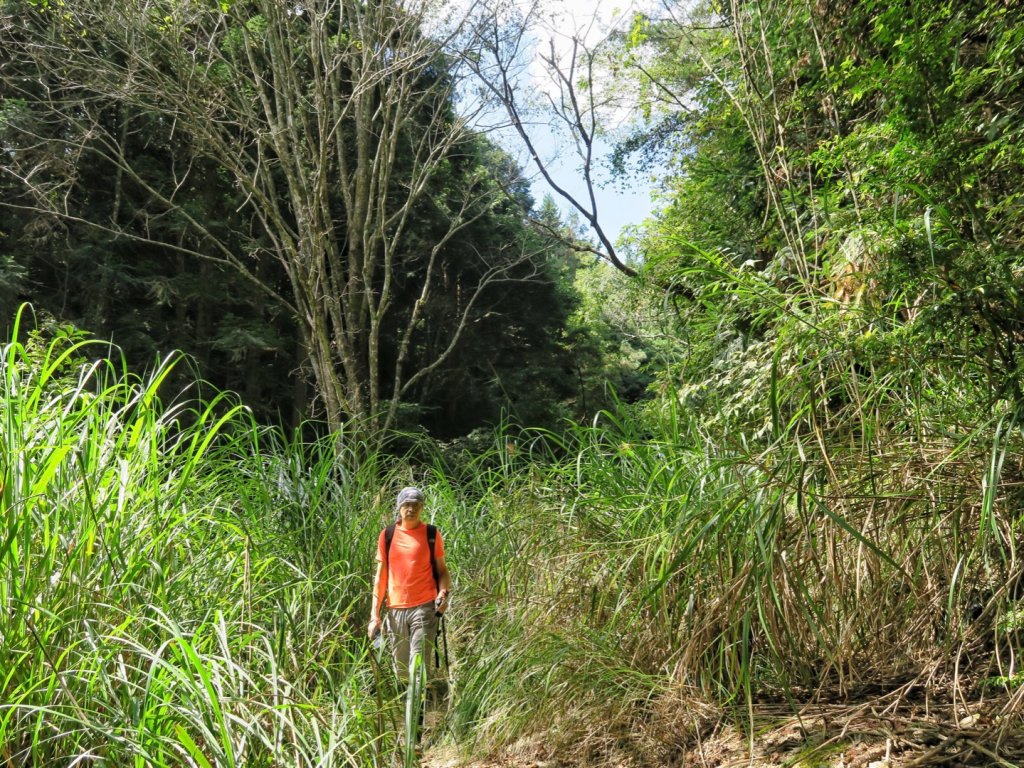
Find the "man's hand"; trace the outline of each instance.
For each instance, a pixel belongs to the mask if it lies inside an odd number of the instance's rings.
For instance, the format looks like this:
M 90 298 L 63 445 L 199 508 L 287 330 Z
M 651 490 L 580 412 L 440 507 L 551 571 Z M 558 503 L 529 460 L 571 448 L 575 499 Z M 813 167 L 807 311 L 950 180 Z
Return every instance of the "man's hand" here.
M 371 617 L 368 627 L 368 637 L 372 640 L 380 630 L 382 625 L 382 621 L 380 617 Z
M 443 589 L 439 592 L 435 601 L 435 605 L 437 613 L 442 614 L 447 610 L 448 606 L 449 590 Z

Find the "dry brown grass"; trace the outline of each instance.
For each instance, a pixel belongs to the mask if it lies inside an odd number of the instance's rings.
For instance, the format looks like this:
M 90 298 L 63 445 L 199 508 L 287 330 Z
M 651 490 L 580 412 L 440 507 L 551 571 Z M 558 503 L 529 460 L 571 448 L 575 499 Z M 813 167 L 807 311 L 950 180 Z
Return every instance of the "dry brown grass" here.
M 544 733 L 534 734 L 484 758 L 469 759 L 450 747 L 438 747 L 426 755 L 423 768 L 649 768 L 673 766 L 699 768 L 767 768 L 781 766 L 796 768 L 905 768 L 924 766 L 1016 766 L 1024 762 L 1024 732 L 1021 714 L 1007 715 L 1007 709 L 1016 709 L 1007 697 L 974 702 L 969 707 L 949 702 L 928 701 L 906 688 L 888 695 L 849 704 L 807 705 L 795 711 L 779 705 L 759 704 L 746 714 L 746 730 L 732 717 L 701 702 L 662 702 L 666 707 L 647 729 L 636 730 L 626 745 L 621 736 L 613 738 L 602 728 L 576 743 L 561 743 Z

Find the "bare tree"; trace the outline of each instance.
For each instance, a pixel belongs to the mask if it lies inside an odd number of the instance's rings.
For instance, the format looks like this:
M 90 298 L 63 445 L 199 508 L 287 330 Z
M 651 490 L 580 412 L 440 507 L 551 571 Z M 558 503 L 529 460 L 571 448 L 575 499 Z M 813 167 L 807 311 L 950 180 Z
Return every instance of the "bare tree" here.
M 627 275 L 636 276 L 636 271 L 622 260 L 602 223 L 596 195 L 597 143 L 600 135 L 602 110 L 610 105 L 606 100 L 607 90 L 598 87 L 598 79 L 606 74 L 601 64 L 600 46 L 587 44 L 589 28 L 567 31 L 554 29 L 541 21 L 542 2 L 531 0 L 525 11 L 517 10 L 522 4 L 499 0 L 489 0 L 477 6 L 474 29 L 476 40 L 472 57 L 467 60 L 484 90 L 507 116 L 509 123 L 524 144 L 531 161 L 550 188 L 579 214 L 599 240 L 600 247 L 582 245 L 576 241 L 566 242 L 572 248 L 588 251 L 606 260 Z M 539 149 L 530 97 L 535 91 L 527 71 L 534 47 L 546 37 L 546 51 L 539 55 L 553 89 L 541 92 L 546 104 L 541 111 L 555 123 L 559 132 L 567 138 L 577 159 L 585 189 L 585 195 L 575 195 L 554 178 L 551 163 Z M 564 50 L 554 44 L 556 36 L 566 43 Z M 561 238 L 563 234 L 544 227 L 550 234 Z
M 40 210 L 70 217 L 66 199 L 79 153 L 98 153 L 112 166 L 112 183 L 130 183 L 148 191 L 156 217 L 173 210 L 198 235 L 168 245 L 234 269 L 244 281 L 286 307 L 298 320 L 316 387 L 329 425 L 337 430 L 349 417 L 360 417 L 373 432 L 390 428 L 409 389 L 446 360 L 470 322 L 482 292 L 530 259 L 517 244 L 480 254 L 473 284 L 463 286 L 449 343 L 435 359 L 413 367 L 416 334 L 443 278 L 445 248 L 462 229 L 487 213 L 498 190 L 482 171 L 463 176 L 458 187 L 434 196 L 454 157 L 466 152 L 474 134 L 452 108 L 466 57 L 445 54 L 459 43 L 462 26 L 444 0 L 220 0 L 79 0 L 58 5 L 34 4 L 19 18 L 12 9 L 0 18 L 0 46 L 14 59 L 33 62 L 45 76 L 30 85 L 12 75 L 4 85 L 9 94 L 23 90 L 60 130 L 25 129 L 19 151 L 9 151 L 5 169 L 18 176 Z M 246 253 L 207 227 L 201 215 L 180 205 L 180 187 L 191 183 L 189 163 L 197 156 L 213 160 L 230 175 L 259 225 Z M 108 119 L 113 104 L 154 114 L 170 131 L 186 134 L 195 153 L 171 170 L 180 183 L 170 190 L 153 185 L 124 150 L 124 125 Z M 278 259 L 288 277 L 287 289 L 267 284 L 257 266 L 266 258 Z M 396 302 L 398 282 L 415 272 L 419 291 L 411 302 Z M 144 237 L 114 216 L 90 223 L 130 237 Z M 410 229 L 428 208 L 434 234 L 428 243 Z M 34 142 L 58 142 L 60 149 L 45 154 L 29 151 Z M 386 365 L 381 352 L 386 341 L 393 350 Z

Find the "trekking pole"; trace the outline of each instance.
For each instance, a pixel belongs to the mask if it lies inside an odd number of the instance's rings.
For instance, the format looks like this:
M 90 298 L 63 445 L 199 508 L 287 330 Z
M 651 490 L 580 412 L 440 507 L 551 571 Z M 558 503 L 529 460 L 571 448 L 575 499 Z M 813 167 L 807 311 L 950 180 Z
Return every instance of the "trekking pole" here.
M 445 613 L 437 609 L 434 616 L 438 619 L 437 630 L 434 641 L 435 661 L 435 668 L 440 668 L 440 661 L 438 637 L 444 642 L 444 655 L 446 675 L 450 674 L 445 624 Z M 440 598 L 438 598 L 438 607 L 440 604 Z
M 450 674 L 450 670 L 448 650 L 448 646 L 446 636 L 446 627 L 444 614 L 441 615 L 439 623 L 439 632 L 444 648 L 444 658 L 446 674 Z M 436 652 L 436 644 L 435 646 L 435 654 Z

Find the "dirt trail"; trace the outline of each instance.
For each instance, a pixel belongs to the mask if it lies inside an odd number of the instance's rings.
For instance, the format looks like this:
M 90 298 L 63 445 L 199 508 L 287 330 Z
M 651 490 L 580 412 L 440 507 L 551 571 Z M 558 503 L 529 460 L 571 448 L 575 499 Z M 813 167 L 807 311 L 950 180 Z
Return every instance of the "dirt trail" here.
M 961 707 L 954 722 L 950 707 L 904 706 L 897 709 L 886 708 L 884 703 L 867 701 L 854 705 L 807 706 L 798 716 L 780 707 L 756 708 L 753 714 L 753 742 L 737 726 L 719 724 L 674 745 L 665 744 L 659 754 L 628 754 L 614 748 L 595 751 L 592 744 L 582 746 L 577 755 L 565 750 L 552 755 L 542 737 L 522 741 L 487 759 L 464 760 L 453 746 L 440 745 L 426 751 L 421 768 L 661 768 L 667 766 L 702 768 L 767 768 L 775 766 L 810 768 L 919 768 L 924 766 L 1011 767 L 1024 766 L 1024 729 L 1018 716 L 1004 717 L 1009 702 L 978 702 L 968 710 Z M 594 742 L 615 743 L 595 732 Z

